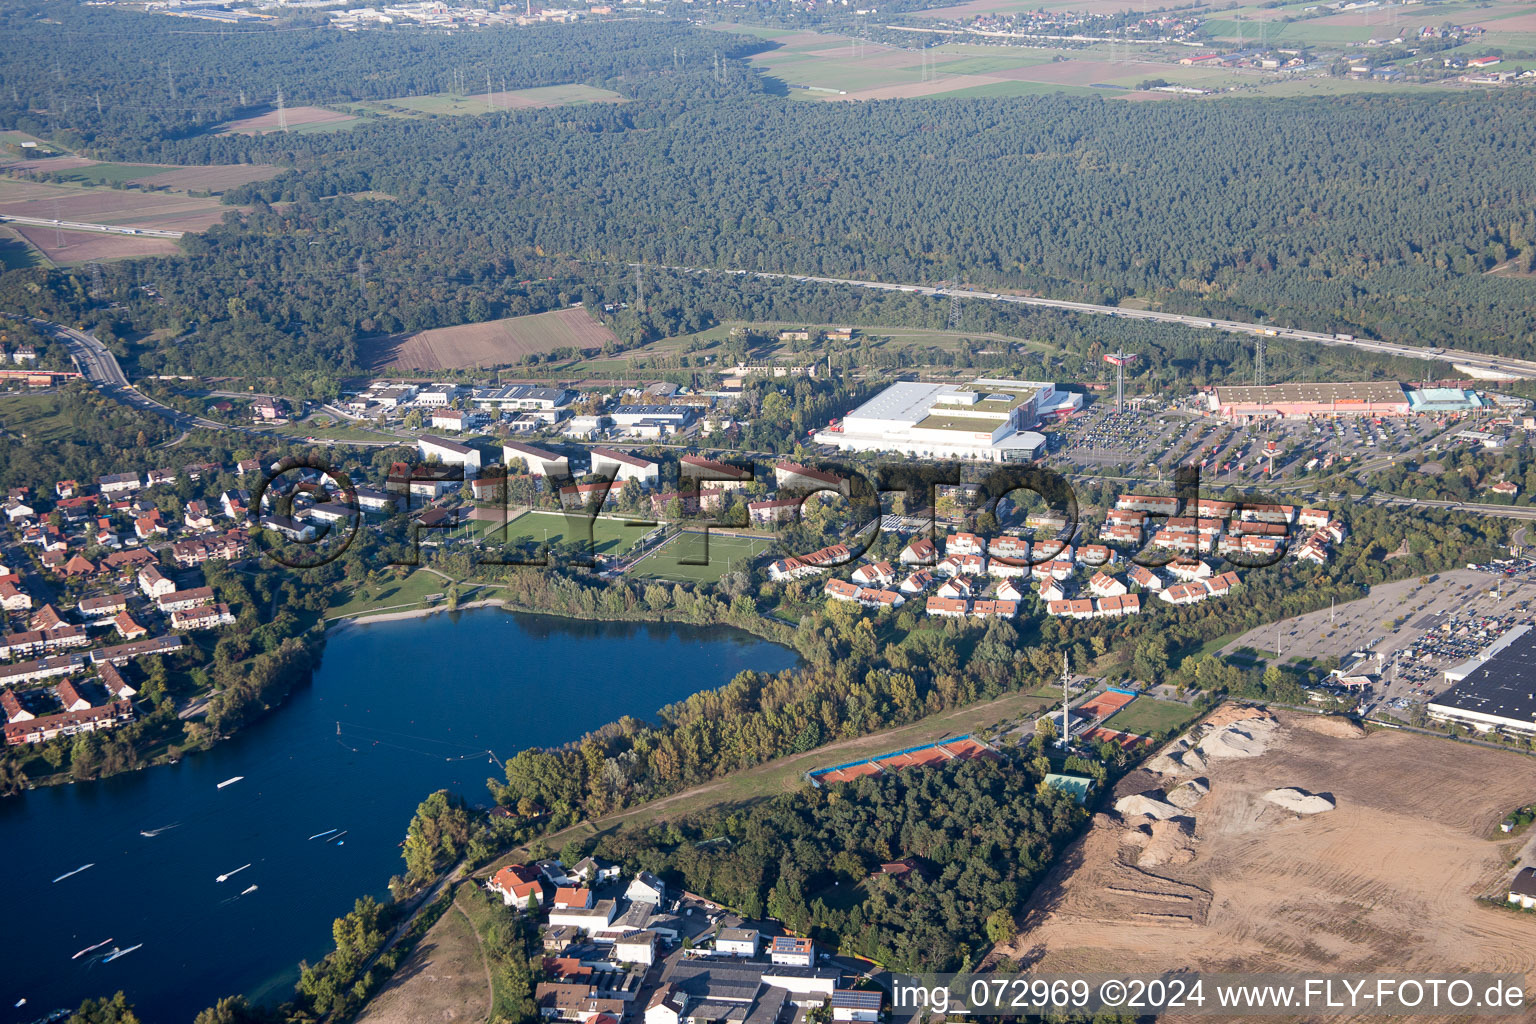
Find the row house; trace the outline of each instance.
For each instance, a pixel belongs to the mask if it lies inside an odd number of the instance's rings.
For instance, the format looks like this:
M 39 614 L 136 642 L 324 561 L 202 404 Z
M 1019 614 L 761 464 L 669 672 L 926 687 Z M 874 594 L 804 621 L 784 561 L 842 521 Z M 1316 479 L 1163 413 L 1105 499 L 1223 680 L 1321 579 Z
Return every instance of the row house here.
M 1071 561 L 1065 560 L 1053 560 L 1035 564 L 1031 569 L 1031 576 L 1036 579 L 1050 579 L 1058 581 L 1065 581 L 1073 574 L 1075 567 Z
M 1242 554 L 1263 557 L 1271 557 L 1281 552 L 1283 545 L 1279 539 L 1273 537 L 1248 535 L 1238 536 L 1222 536 L 1218 543 L 1217 552 L 1222 555 Z
M 1010 535 L 1005 535 L 993 539 L 990 543 L 987 553 L 995 560 L 1001 558 L 1023 563 L 1028 563 L 1030 548 L 1029 542 L 1023 538 Z
M 1158 593 L 1159 599 L 1173 605 L 1186 605 L 1200 602 L 1211 596 L 1204 582 L 1177 583 Z
M 1000 579 L 1014 579 L 1027 577 L 1030 572 L 1030 565 L 1025 561 L 1011 559 L 1001 560 L 996 558 L 987 560 L 986 568 L 987 575 Z
M 881 586 L 887 585 L 895 581 L 896 575 L 895 571 L 889 562 L 882 561 L 871 565 L 862 566 L 853 572 L 852 577 L 853 581 L 861 585 L 868 585 L 873 584 Z
M 72 674 L 81 671 L 88 662 L 87 654 L 77 653 L 54 655 L 8 665 L 0 665 L 0 686 L 17 686 Z
M 127 610 L 119 613 L 114 617 L 113 624 L 116 631 L 124 640 L 131 641 L 137 640 L 147 636 L 149 632 L 147 628 L 136 622 Z
M 1295 521 L 1296 513 L 1296 508 L 1290 505 L 1274 504 L 1246 504 L 1242 507 L 1241 518 L 1263 522 L 1291 524 Z
M 1102 544 L 1086 544 L 1078 547 L 1076 553 L 1076 560 L 1085 565 L 1098 566 L 1114 563 L 1117 559 L 1117 554 L 1110 548 Z
M 1326 526 L 1331 522 L 1331 514 L 1327 509 L 1301 508 L 1297 514 L 1296 521 L 1297 525 L 1309 529 L 1315 529 Z
M 809 564 L 798 558 L 791 557 L 775 561 L 769 566 L 768 571 L 769 578 L 774 581 L 782 581 L 798 579 L 819 574 L 823 570 L 819 567 Z
M 972 603 L 970 614 L 974 617 L 985 618 L 991 617 L 1010 618 L 1016 617 L 1018 610 L 1018 602 L 1011 600 L 977 600 Z
M 88 619 L 97 619 L 114 616 L 119 612 L 126 610 L 127 605 L 125 596 L 119 593 L 111 593 L 104 595 L 82 599 L 77 606 L 77 611 L 84 617 Z
M 104 688 L 116 699 L 128 699 L 136 694 L 137 690 L 127 682 L 116 667 L 109 663 L 104 663 L 98 667 L 98 676 Z
M 947 537 L 945 544 L 945 555 L 984 555 L 987 550 L 986 542 L 976 534 L 961 532 Z
M 227 604 L 219 603 L 176 610 L 170 614 L 170 623 L 172 628 L 180 630 L 196 630 L 216 628 L 234 623 L 235 619 Z
M 143 567 L 137 575 L 137 585 L 147 598 L 153 600 L 177 591 L 176 584 L 155 565 L 151 564 Z
M 980 554 L 952 554 L 947 556 L 934 567 L 937 574 L 943 576 L 980 575 L 985 574 L 987 567 L 987 559 Z
M 211 587 L 204 586 L 186 590 L 176 591 L 159 596 L 155 600 L 156 605 L 161 613 L 169 613 L 214 603 L 214 593 Z
M 104 496 L 129 494 L 140 489 L 141 485 L 140 477 L 136 472 L 105 475 L 98 478 L 98 490 Z
M 1054 600 L 1047 603 L 1047 614 L 1053 616 L 1084 620 L 1093 618 L 1095 613 L 1093 601 L 1088 599 L 1075 599 L 1071 600 Z
M 732 465 L 696 455 L 685 455 L 680 458 L 679 472 L 680 480 L 695 482 L 701 491 L 732 491 L 744 489 L 755 478 L 752 468 Z
M 839 544 L 824 548 L 801 557 L 801 561 L 810 565 L 822 567 L 827 567 L 844 564 L 851 559 L 851 553 L 845 545 Z
M 908 544 L 900 554 L 899 561 L 905 565 L 917 565 L 930 566 L 935 565 L 938 560 L 937 548 L 929 539 L 919 539 Z
M 933 596 L 927 599 L 925 611 L 928 615 L 943 617 L 965 617 L 969 610 L 969 602 L 964 599 L 955 599 Z
M 173 559 L 178 566 L 193 567 L 214 559 L 232 561 L 244 557 L 248 549 L 248 535 L 243 529 L 233 529 L 224 534 L 210 535 L 190 539 L 172 544 L 170 551 Z
M 1211 542 L 1192 533 L 1163 529 L 1153 535 L 1152 544 L 1157 547 L 1188 554 L 1206 552 L 1211 548 Z
M 1147 512 L 1140 510 L 1116 508 L 1107 510 L 1105 520 L 1107 524 L 1119 526 L 1134 527 L 1138 532 L 1143 526 L 1147 517 Z
M 214 519 L 207 503 L 201 500 L 193 500 L 187 504 L 184 510 L 184 524 L 190 530 L 198 532 L 213 530 Z
M 1177 497 L 1124 494 L 1117 499 L 1115 509 L 1125 511 L 1139 511 L 1164 516 L 1176 516 L 1180 510 L 1180 502 Z
M 10 613 L 16 613 L 30 610 L 32 606 L 32 598 L 27 592 L 21 589 L 12 581 L 0 581 L 0 609 Z
M 1115 597 L 1122 596 L 1128 593 L 1128 588 L 1125 583 L 1102 572 L 1097 572 L 1090 580 L 1088 585 L 1091 593 L 1098 597 Z
M 177 636 L 161 636 L 118 645 L 95 649 L 89 652 L 91 663 L 99 665 L 109 662 L 119 667 L 132 660 L 142 657 L 167 654 L 180 650 L 186 646 L 182 638 Z
M 1048 604 L 1053 601 L 1061 601 L 1067 599 L 1067 591 L 1063 583 L 1051 578 L 1045 578 L 1039 583 L 1038 596 L 1041 601 Z
M 1137 614 L 1141 611 L 1140 595 L 1124 594 L 1123 595 L 1103 597 L 1095 603 L 1096 617 L 1120 617 Z
M 943 583 L 936 592 L 939 597 L 946 598 L 968 598 L 972 596 L 973 588 L 967 577 L 957 576 Z
M 1239 503 L 1220 500 L 1201 498 L 1196 501 L 1196 515 L 1200 517 L 1209 517 L 1224 520 L 1230 518 L 1239 507 Z
M 1175 559 L 1166 567 L 1171 574 L 1181 581 L 1188 582 L 1209 578 L 1214 575 L 1214 570 L 1209 563 L 1196 559 Z
M 1100 529 L 1099 534 L 1100 540 L 1108 544 L 1127 545 L 1139 545 L 1142 540 L 1142 531 L 1140 526 L 1135 526 L 1115 524 L 1108 524 Z
M 563 507 L 570 509 L 579 509 L 601 500 L 602 507 L 609 507 L 616 503 L 622 492 L 625 481 L 615 480 L 610 483 L 606 481 L 582 484 L 571 484 L 560 488 L 560 500 Z
M 134 715 L 131 702 L 123 699 L 96 707 L 88 706 L 82 709 L 5 724 L 4 731 L 7 744 L 12 746 L 41 743 L 61 735 L 71 735 L 108 729 L 132 722 Z
M 1148 567 L 1134 564 L 1128 571 L 1127 575 L 1130 581 L 1143 590 L 1156 591 L 1163 589 L 1164 582 L 1161 576 Z
M 785 498 L 749 502 L 746 507 L 752 524 L 762 526 L 798 520 L 801 499 Z
M 907 594 L 915 594 L 921 592 L 933 583 L 934 576 L 930 571 L 923 569 L 912 573 L 901 583 L 900 590 Z

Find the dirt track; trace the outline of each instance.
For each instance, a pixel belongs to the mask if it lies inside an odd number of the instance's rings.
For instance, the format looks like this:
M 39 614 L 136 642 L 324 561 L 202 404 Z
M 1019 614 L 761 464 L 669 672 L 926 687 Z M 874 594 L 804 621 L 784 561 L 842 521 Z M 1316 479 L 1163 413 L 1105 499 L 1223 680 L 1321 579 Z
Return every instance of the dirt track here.
M 1214 761 L 1204 773 L 1212 790 L 1193 807 L 1192 860 L 1139 869 L 1140 848 L 1127 843 L 1128 825 L 1101 813 L 1086 838 L 1074 846 L 1031 900 L 1021 937 L 999 951 L 1046 971 L 1202 969 L 1216 971 L 1443 971 L 1479 969 L 1536 973 L 1536 918 L 1479 904 L 1475 897 L 1507 891 L 1509 864 L 1524 840 L 1496 840 L 1498 822 L 1512 809 L 1536 798 L 1536 759 L 1407 733 L 1380 731 L 1361 738 L 1343 738 L 1296 726 L 1297 716 L 1281 715 L 1284 726 L 1265 754 L 1252 758 Z M 1269 789 L 1293 786 L 1334 797 L 1336 810 L 1303 818 L 1260 799 Z M 1172 781 L 1141 770 L 1120 783 L 1119 796 Z

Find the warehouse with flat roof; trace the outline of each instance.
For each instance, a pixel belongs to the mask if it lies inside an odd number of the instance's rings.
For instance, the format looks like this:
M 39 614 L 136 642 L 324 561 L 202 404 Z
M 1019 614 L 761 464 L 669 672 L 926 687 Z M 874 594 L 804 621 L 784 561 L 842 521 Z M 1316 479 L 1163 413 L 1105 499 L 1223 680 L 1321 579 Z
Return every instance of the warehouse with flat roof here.
M 1358 416 L 1408 416 L 1411 411 L 1409 399 L 1401 384 L 1394 382 L 1356 382 L 1342 383 L 1321 382 L 1317 383 L 1293 383 L 1262 386 L 1217 386 L 1207 396 L 1211 413 L 1233 420 L 1244 421 L 1259 419 Z
M 1082 395 L 1058 390 L 1053 383 L 1004 379 L 980 378 L 964 385 L 898 381 L 847 414 L 843 421 L 815 434 L 815 441 L 847 451 L 882 451 L 929 458 L 980 460 L 996 462 L 1032 461 L 1045 449 L 1046 437 L 1032 428 L 1045 421 L 1068 415 L 1081 407 Z
M 1480 732 L 1496 731 L 1524 735 L 1536 735 L 1536 633 L 1530 625 L 1521 625 L 1505 634 L 1478 659 L 1448 671 L 1445 676 L 1451 687 L 1427 702 L 1426 710 L 1432 721 L 1464 725 Z

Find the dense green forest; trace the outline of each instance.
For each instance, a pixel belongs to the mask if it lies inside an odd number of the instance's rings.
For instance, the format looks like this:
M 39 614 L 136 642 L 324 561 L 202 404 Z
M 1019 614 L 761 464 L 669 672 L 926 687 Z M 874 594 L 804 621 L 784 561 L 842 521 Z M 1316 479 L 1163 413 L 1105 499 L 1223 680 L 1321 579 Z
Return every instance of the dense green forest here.
M 273 108 L 280 89 L 286 105 L 330 104 L 448 92 L 461 85 L 481 93 L 489 76 L 498 90 L 583 82 L 631 92 L 635 87 L 665 90 L 668 77 L 685 75 L 709 83 L 718 94 L 746 87 L 742 73 L 714 83 L 712 70 L 715 54 L 732 61 L 768 46 L 763 41 L 685 28 L 673 22 L 604 22 L 440 34 L 409 27 L 354 33 L 333 30 L 322 16 L 287 18 L 274 25 L 238 27 L 51 3 L 44 12 L 25 5 L 6 5 L 0 12 L 0 124 L 51 137 L 68 146 L 89 146 L 103 158 L 143 158 L 158 144 L 179 139 L 183 163 L 200 148 L 240 161 L 240 147 L 201 133 L 223 122 Z
M 101 302 L 116 301 L 124 333 L 170 327 L 178 337 L 156 345 L 144 369 L 332 376 L 356 370 L 358 338 L 634 296 L 626 262 L 814 273 L 916 282 L 958 281 L 1099 302 L 1148 301 L 1166 309 L 1525 355 L 1536 353 L 1536 319 L 1525 272 L 1536 267 L 1536 171 L 1521 146 L 1536 105 L 1524 92 L 1138 104 L 1073 95 L 838 104 L 788 102 L 739 59 L 768 43 L 662 20 L 431 35 L 403 30 L 346 34 L 286 22 L 276 30 L 187 30 L 183 21 L 85 9 L 61 9 L 59 26 L 12 11 L 0 17 L 0 117 L 104 156 L 173 162 L 274 162 L 292 171 L 225 196 L 252 212 L 186 241 L 187 255 L 109 266 Z M 348 132 L 223 137 L 205 130 L 220 119 L 271 103 L 262 91 L 281 83 L 289 103 L 375 98 L 484 80 L 524 85 L 580 80 L 617 88 L 630 102 L 456 117 L 379 118 Z M 864 304 L 818 292 L 778 298 L 788 284 L 664 274 L 644 307 L 621 312 L 615 327 L 624 346 L 767 307 Z M 25 294 L 46 272 L 8 272 L 0 300 L 40 306 L 58 298 L 73 314 L 93 301 L 58 284 Z M 111 35 L 123 59 L 53 73 L 63 53 Z M 1097 322 L 1069 330 L 1105 336 L 1117 328 Z M 392 203 L 343 198 L 362 191 L 396 197 Z
M 1013 917 L 1041 874 L 1088 817 L 1069 795 L 1041 785 L 1049 760 L 1014 747 L 995 760 L 956 761 L 934 769 L 887 774 L 821 790 L 806 789 L 741 807 L 725 807 L 682 820 L 617 833 L 598 842 L 597 853 L 636 867 L 644 867 L 752 917 L 769 916 L 836 949 L 868 956 L 896 970 L 949 971 L 973 967 L 990 945 L 984 925 L 1001 911 L 1011 936 Z M 923 872 L 900 878 L 868 876 L 879 864 L 910 856 L 924 863 Z

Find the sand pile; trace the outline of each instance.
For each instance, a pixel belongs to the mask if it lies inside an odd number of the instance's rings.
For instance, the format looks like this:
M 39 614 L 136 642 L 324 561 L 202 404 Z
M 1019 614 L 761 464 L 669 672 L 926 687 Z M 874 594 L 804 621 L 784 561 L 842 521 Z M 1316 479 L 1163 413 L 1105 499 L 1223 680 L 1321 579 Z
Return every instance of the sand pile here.
M 1314 814 L 1334 810 L 1335 804 L 1331 798 L 1306 792 L 1297 788 L 1279 788 L 1265 793 L 1263 799 L 1283 808 L 1299 814 Z
M 1115 810 L 1124 817 L 1148 816 L 1161 820 L 1181 814 L 1182 809 L 1155 796 L 1156 790 L 1151 792 L 1121 798 L 1115 805 Z
M 1136 862 L 1138 867 L 1155 867 L 1163 865 L 1184 865 L 1195 859 L 1194 847 L 1193 824 L 1187 819 L 1155 821 L 1150 827 L 1151 833 L 1150 840 L 1145 844 Z
M 1297 722 L 1303 728 L 1313 732 L 1332 737 L 1351 739 L 1364 737 L 1367 733 L 1362 726 L 1352 720 L 1338 716 L 1326 715 L 1324 716 L 1307 716 L 1299 718 Z
M 1167 792 L 1167 802 L 1181 809 L 1187 810 L 1196 806 L 1209 790 L 1208 781 L 1202 778 L 1197 778 L 1186 781 Z
M 1279 726 L 1272 718 L 1254 718 L 1214 730 L 1201 740 L 1197 752 L 1207 761 L 1222 758 L 1247 758 L 1263 755 Z
M 1206 768 L 1205 762 L 1198 752 L 1191 749 L 1191 741 L 1186 736 L 1170 744 L 1165 752 L 1147 763 L 1146 769 L 1157 774 L 1170 775 L 1188 775 L 1203 772 Z
M 1260 708 L 1244 706 L 1236 704 L 1226 704 L 1219 708 L 1206 718 L 1204 723 L 1207 728 L 1216 729 L 1243 722 L 1264 721 L 1275 723 L 1274 715 Z

